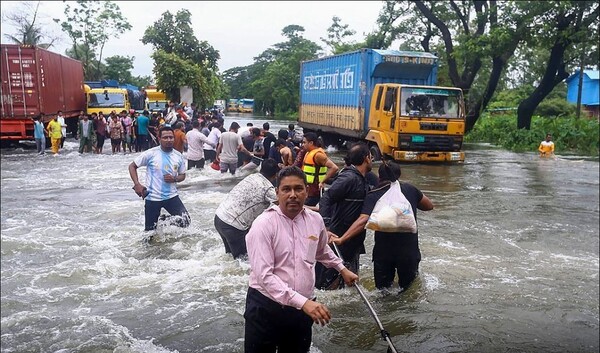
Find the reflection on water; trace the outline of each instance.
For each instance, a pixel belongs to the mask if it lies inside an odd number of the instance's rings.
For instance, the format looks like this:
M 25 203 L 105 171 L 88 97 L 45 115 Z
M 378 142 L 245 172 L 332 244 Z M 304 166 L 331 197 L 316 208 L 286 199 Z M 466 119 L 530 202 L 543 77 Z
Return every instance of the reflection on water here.
M 2 352 L 243 352 L 243 313 L 249 268 L 248 263 L 225 255 L 221 240 L 212 225 L 215 209 L 242 176 L 221 175 L 210 168 L 189 171 L 185 181 L 179 186 L 181 197 L 192 217 L 192 225 L 185 230 L 162 223 L 153 242 L 143 243 L 143 202 L 132 192 L 127 167 L 135 155 L 78 155 L 77 141 L 68 139 L 60 157 L 36 156 L 32 148 L 2 149 L 1 238 Z M 361 257 L 360 276 L 369 300 L 399 351 L 422 352 L 594 352 L 599 350 L 598 162 L 575 157 L 542 161 L 533 153 L 517 154 L 484 144 L 468 145 L 464 165 L 403 164 L 401 179 L 412 182 L 434 201 L 435 210 L 419 213 L 420 245 L 423 257 L 419 279 L 403 294 L 382 295 L 374 287 L 371 258 L 372 236 L 366 239 L 367 254 Z M 366 307 L 353 287 L 333 292 L 318 291 L 316 296 L 330 308 L 334 319 L 329 326 L 314 328 L 312 352 L 383 352 L 387 347 Z M 233 121 L 261 126 L 265 120 L 242 115 L 226 117 L 226 128 Z M 290 121 L 269 121 L 272 133 L 287 126 Z M 329 150 L 334 160 L 341 165 L 343 151 Z

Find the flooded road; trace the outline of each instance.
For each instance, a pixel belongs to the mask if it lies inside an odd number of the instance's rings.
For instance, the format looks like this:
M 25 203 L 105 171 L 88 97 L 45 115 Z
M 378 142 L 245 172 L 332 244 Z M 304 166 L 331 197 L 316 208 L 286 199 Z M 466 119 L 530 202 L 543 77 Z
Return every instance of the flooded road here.
M 160 226 L 157 242 L 143 244 L 143 202 L 133 193 L 127 167 L 135 155 L 78 155 L 78 142 L 68 138 L 60 156 L 37 156 L 34 149 L 2 149 L 1 155 L 1 352 L 243 352 L 243 315 L 249 268 L 248 262 L 234 260 L 224 252 L 223 244 L 213 225 L 214 211 L 230 189 L 241 179 L 209 169 L 189 171 L 186 180 L 179 185 L 180 195 L 193 220 L 188 229 Z M 373 238 L 368 232 L 365 255 L 361 257 L 361 282 L 370 301 L 399 352 L 599 352 L 599 162 L 566 155 L 556 160 L 540 160 L 535 153 L 519 154 L 480 144 L 467 146 L 464 165 L 403 165 L 401 179 L 413 183 L 432 199 L 436 209 L 419 213 L 421 262 L 419 279 L 404 293 L 382 297 L 374 287 L 371 258 Z M 327 327 L 314 327 L 312 352 L 385 352 L 387 347 L 367 309 L 354 288 L 333 292 L 317 291 L 317 297 L 329 307 L 334 319 Z M 244 128 L 249 121 L 260 127 L 265 118 L 226 117 L 226 128 L 234 119 Z M 287 126 L 288 121 L 270 121 L 272 133 Z M 330 151 L 335 162 L 341 165 L 343 153 Z

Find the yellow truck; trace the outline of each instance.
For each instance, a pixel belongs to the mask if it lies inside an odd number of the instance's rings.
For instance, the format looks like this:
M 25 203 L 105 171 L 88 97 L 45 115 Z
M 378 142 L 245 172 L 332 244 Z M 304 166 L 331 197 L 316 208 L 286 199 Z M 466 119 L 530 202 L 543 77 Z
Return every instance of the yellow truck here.
M 132 109 L 139 111 L 147 109 L 145 94 L 134 86 L 125 84 L 119 84 L 113 80 L 104 80 L 102 81 L 86 81 L 84 87 L 86 98 L 86 110 L 87 114 L 97 113 L 101 112 L 106 115 L 114 111 L 118 113 L 124 110 L 128 111 Z
M 155 87 L 150 87 L 146 89 L 147 98 L 149 110 L 151 112 L 159 112 L 164 110 L 168 104 L 168 100 L 166 94 L 162 92 Z
M 363 49 L 352 52 L 303 62 L 301 68 L 299 124 L 305 132 L 313 131 L 321 135 L 326 145 L 337 145 L 349 141 L 364 141 L 369 144 L 373 157 L 379 159 L 383 156 L 402 162 L 463 162 L 465 157 L 462 146 L 465 129 L 465 108 L 462 90 L 458 88 L 434 86 L 437 80 L 437 58 L 431 53 L 388 50 Z

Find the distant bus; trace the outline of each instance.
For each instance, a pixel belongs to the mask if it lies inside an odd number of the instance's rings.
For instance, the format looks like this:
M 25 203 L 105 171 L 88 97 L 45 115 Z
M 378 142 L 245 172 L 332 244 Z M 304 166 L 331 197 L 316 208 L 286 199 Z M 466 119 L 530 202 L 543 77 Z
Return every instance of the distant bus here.
M 238 101 L 238 111 L 242 113 L 253 113 L 254 103 L 254 99 L 249 99 L 243 98 Z

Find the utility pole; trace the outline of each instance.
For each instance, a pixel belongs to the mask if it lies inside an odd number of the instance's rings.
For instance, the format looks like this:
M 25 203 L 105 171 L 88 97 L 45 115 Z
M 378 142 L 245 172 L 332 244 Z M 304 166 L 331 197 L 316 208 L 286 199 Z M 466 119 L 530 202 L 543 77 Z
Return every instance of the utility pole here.
M 580 61 L 580 69 L 578 81 L 578 85 L 577 106 L 576 119 L 580 119 L 581 109 L 581 102 L 583 79 L 585 64 L 584 65 L 585 55 L 585 43 L 584 41 L 581 54 Z

